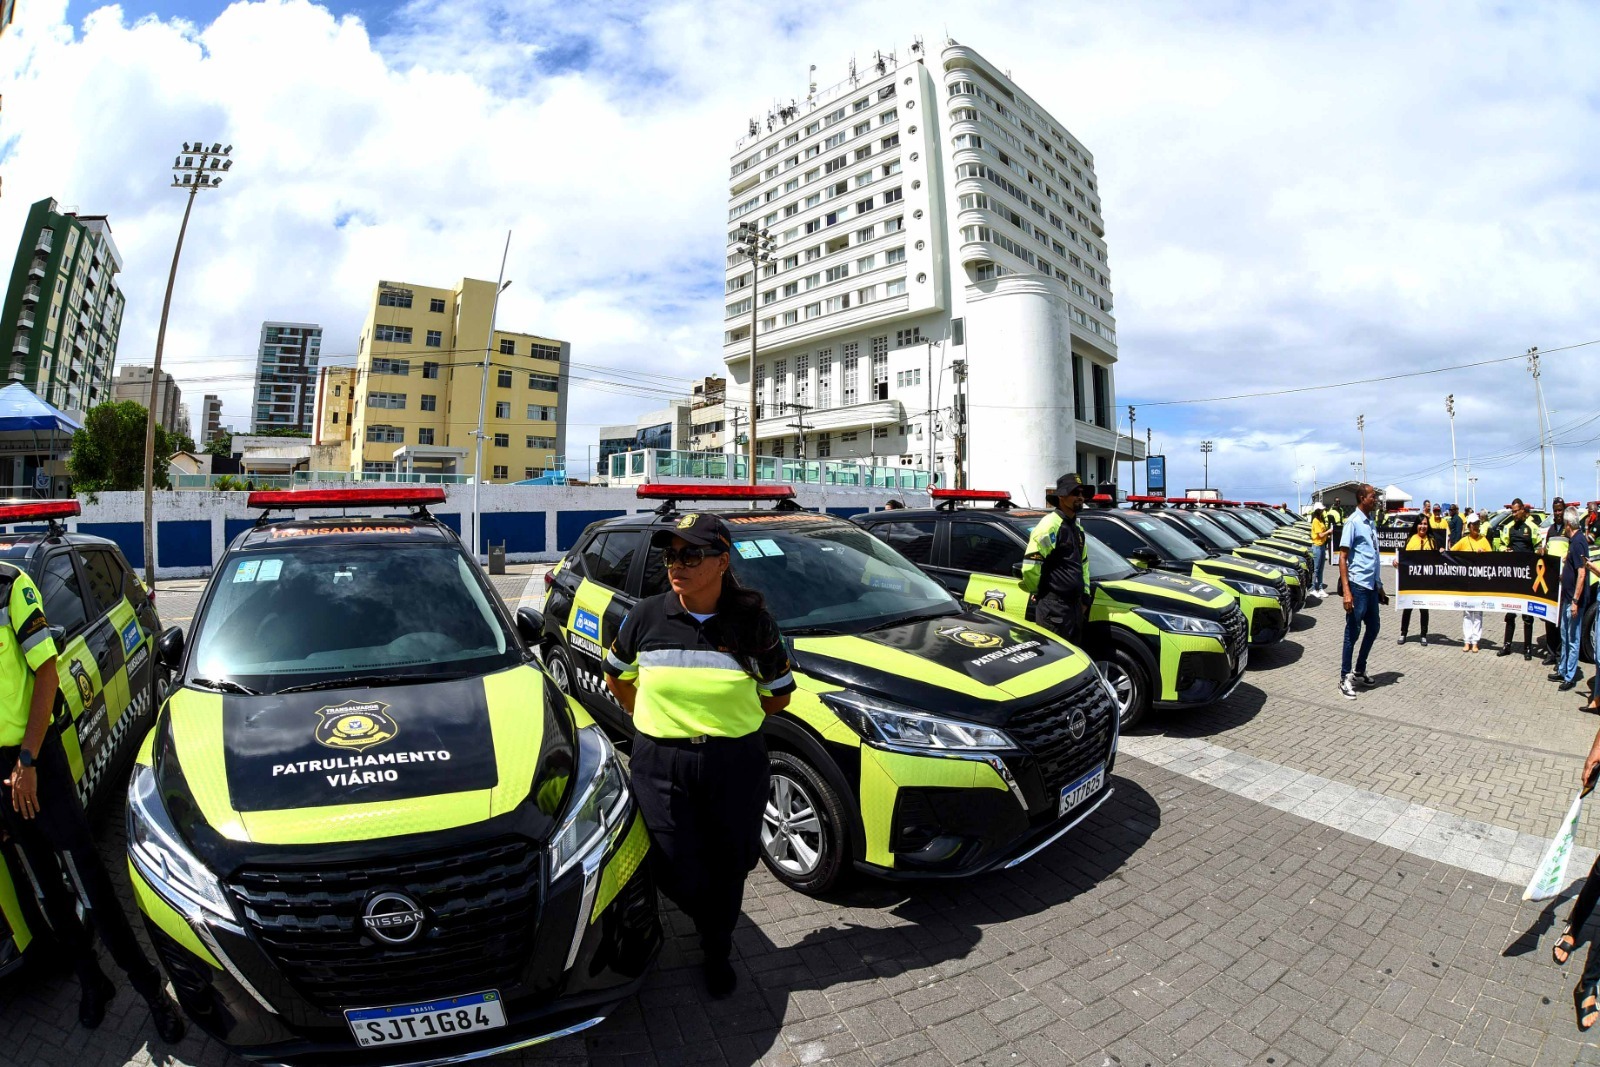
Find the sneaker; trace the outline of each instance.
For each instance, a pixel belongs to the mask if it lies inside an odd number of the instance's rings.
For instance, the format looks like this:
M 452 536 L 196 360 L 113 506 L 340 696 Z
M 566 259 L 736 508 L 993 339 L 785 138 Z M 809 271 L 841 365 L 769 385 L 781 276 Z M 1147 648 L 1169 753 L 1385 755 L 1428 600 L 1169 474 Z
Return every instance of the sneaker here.
M 1402 645 L 1407 641 L 1407 637 L 1404 633 L 1398 637 L 1397 644 Z
M 1344 676 L 1341 680 L 1339 688 L 1342 695 L 1347 699 L 1352 700 L 1356 699 L 1357 695 L 1354 686 L 1355 674 L 1349 674 Z
M 1352 673 L 1351 677 L 1354 681 L 1358 682 L 1364 687 L 1372 688 L 1375 684 L 1372 678 L 1362 671 Z
M 1424 635 L 1420 635 L 1419 640 L 1420 645 L 1424 648 L 1428 646 L 1428 639 L 1425 634 Z

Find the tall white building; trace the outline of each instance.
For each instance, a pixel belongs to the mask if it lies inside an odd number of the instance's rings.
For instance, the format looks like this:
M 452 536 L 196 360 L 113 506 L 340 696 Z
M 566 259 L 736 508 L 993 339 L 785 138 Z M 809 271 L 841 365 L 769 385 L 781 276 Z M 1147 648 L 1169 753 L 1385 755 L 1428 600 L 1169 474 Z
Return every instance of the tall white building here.
M 758 448 L 763 454 L 844 459 L 935 469 L 940 484 L 1007 489 L 1037 506 L 1062 472 L 1075 469 L 1087 481 L 1114 481 L 1113 459 L 1143 458 L 1143 445 L 1118 435 L 1113 370 L 1117 353 L 1105 233 L 1093 156 L 1065 127 L 973 49 L 951 42 L 934 58 L 918 44 L 904 57 L 884 56 L 837 84 L 751 120 L 731 163 L 724 353 L 730 374 L 728 418 L 744 418 L 749 402 L 751 330 L 754 319 Z M 754 278 L 749 260 L 737 252 L 740 222 L 764 226 L 777 245 Z
M 315 392 L 322 332 L 320 325 L 307 323 L 268 321 L 262 323 L 253 401 L 253 430 L 258 433 L 270 429 L 290 429 L 309 433 L 314 427 Z

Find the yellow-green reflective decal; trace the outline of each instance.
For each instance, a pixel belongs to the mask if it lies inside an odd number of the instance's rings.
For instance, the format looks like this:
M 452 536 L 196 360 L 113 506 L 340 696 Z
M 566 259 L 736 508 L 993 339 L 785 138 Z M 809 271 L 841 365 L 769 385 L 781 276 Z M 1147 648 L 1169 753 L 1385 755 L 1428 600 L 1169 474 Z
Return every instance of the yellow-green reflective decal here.
M 591 923 L 595 921 L 632 877 L 643 861 L 649 849 L 649 839 L 642 817 L 636 814 L 628 834 L 607 862 L 601 877 L 590 918 Z
M 895 800 L 899 789 L 909 787 L 986 788 L 1008 789 L 992 766 L 977 760 L 915 756 L 863 746 L 861 752 L 860 808 L 866 837 L 866 861 L 885 867 L 892 867 L 895 859 L 889 849 Z
M 4 859 L 0 857 L 0 914 L 4 919 L 19 953 L 25 951 L 31 942 L 33 937 L 20 903 L 8 864 Z
M 192 954 L 218 970 L 222 969 L 216 958 L 200 940 L 188 922 L 163 899 L 145 880 L 130 859 L 127 864 L 129 877 L 138 906 L 145 916 L 172 939 Z

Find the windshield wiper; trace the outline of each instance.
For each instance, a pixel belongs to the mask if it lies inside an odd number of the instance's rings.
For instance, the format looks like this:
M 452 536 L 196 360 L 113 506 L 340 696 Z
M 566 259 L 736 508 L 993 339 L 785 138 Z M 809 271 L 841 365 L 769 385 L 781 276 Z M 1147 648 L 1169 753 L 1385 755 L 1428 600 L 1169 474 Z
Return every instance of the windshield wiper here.
M 814 626 L 812 627 L 797 627 L 787 628 L 782 631 L 784 636 L 792 637 L 797 636 L 844 636 L 845 631 L 828 627 Z
M 221 692 L 229 692 L 247 695 L 261 695 L 258 691 L 247 687 L 233 681 L 226 679 L 191 678 L 188 683 Z
M 948 618 L 960 614 L 960 609 L 953 611 L 945 611 L 899 616 L 868 628 L 864 632 L 870 632 L 904 624 L 941 618 Z
M 278 690 L 279 694 L 360 687 L 385 686 L 453 681 L 469 676 L 464 673 L 417 675 L 369 675 L 347 676 L 316 681 L 288 687 Z

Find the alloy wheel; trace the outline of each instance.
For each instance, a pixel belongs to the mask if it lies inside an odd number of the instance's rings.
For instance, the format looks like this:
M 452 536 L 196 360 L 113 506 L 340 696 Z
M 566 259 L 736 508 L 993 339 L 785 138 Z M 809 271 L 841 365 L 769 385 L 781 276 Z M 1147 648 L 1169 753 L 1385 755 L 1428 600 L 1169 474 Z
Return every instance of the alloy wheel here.
M 824 848 L 824 830 L 817 813 L 816 803 L 803 783 L 782 773 L 773 773 L 770 778 L 769 797 L 764 811 L 761 835 L 762 847 L 773 864 L 792 877 L 805 878 L 816 870 L 822 859 Z

